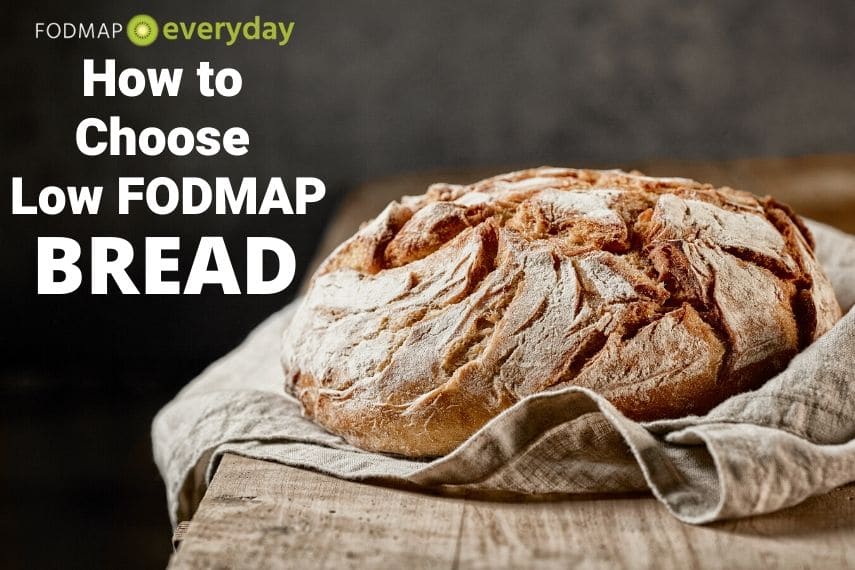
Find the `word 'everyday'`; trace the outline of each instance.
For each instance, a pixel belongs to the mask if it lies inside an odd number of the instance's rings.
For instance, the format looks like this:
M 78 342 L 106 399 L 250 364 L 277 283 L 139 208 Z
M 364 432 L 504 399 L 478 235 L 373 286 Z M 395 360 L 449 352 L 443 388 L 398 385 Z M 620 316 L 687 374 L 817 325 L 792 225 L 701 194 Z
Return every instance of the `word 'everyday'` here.
M 233 46 L 239 39 L 252 40 L 257 40 L 261 39 L 276 42 L 278 46 L 284 46 L 289 42 L 296 22 L 272 21 L 261 21 L 260 16 L 256 16 L 251 20 L 244 22 L 206 22 L 166 22 L 162 27 L 162 34 L 165 39 L 170 40 L 184 39 L 188 41 L 197 38 L 204 41 L 225 39 L 225 46 Z

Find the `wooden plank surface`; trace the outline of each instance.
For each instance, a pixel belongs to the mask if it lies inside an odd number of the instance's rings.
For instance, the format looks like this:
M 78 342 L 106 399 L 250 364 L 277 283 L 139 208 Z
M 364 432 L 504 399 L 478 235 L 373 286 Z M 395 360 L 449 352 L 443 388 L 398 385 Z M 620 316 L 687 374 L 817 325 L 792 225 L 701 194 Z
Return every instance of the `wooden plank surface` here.
M 223 460 L 171 564 L 171 568 L 397 568 L 409 570 L 452 567 L 464 505 L 461 501 L 447 501 L 420 494 L 402 492 L 349 482 L 268 462 L 227 455 Z
M 205 568 L 387 568 L 391 569 L 444 568 L 632 568 L 669 569 L 850 568 L 855 566 L 855 486 L 851 485 L 775 514 L 699 527 L 679 523 L 653 497 L 580 499 L 548 502 L 519 503 L 438 497 L 350 482 L 273 463 L 226 454 L 170 565 L 174 569 Z

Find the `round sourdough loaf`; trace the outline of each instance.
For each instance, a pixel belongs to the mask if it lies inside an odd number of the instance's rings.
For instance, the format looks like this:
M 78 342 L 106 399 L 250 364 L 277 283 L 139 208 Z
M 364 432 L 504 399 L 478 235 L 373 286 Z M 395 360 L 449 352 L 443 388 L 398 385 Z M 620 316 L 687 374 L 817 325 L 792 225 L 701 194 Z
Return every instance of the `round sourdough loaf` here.
M 630 418 L 648 420 L 702 413 L 735 393 L 754 389 L 783 368 L 798 351 L 828 330 L 841 316 L 832 288 L 813 255 L 812 237 L 794 212 L 771 199 L 680 178 L 655 178 L 629 172 L 543 168 L 505 174 L 469 185 L 435 184 L 423 195 L 394 201 L 329 256 L 314 276 L 308 292 L 284 336 L 283 359 L 287 389 L 299 399 L 307 416 L 362 449 L 416 457 L 439 456 L 452 450 L 497 414 L 532 393 L 580 385 L 601 393 Z

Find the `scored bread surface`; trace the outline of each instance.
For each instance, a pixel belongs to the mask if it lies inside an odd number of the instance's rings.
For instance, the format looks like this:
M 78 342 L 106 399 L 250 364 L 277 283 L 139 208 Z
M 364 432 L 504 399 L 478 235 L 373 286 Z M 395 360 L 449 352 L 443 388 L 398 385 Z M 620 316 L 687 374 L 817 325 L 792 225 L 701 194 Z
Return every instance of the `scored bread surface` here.
M 447 454 L 500 412 L 532 393 L 580 385 L 602 394 L 631 419 L 649 420 L 703 413 L 736 392 L 754 389 L 780 370 L 802 348 L 833 327 L 841 312 L 829 283 L 814 257 L 812 238 L 800 219 L 784 205 L 743 192 L 679 178 L 653 178 L 634 173 L 544 167 L 501 175 L 469 185 L 434 184 L 422 195 L 393 202 L 323 262 L 284 336 L 282 357 L 287 389 L 299 399 L 307 416 L 362 449 L 419 457 Z

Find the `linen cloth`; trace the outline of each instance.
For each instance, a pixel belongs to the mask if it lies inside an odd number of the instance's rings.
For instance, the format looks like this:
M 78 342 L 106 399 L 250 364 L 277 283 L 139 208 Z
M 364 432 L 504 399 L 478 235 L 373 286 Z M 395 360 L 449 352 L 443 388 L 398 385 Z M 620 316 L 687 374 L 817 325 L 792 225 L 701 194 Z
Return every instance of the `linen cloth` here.
M 696 524 L 775 511 L 855 480 L 855 308 L 855 238 L 822 224 L 809 223 L 817 242 L 816 253 L 833 285 L 845 316 L 834 328 L 794 358 L 788 368 L 755 391 L 733 396 L 705 415 L 645 423 L 628 420 L 599 394 L 579 387 L 529 396 L 492 420 L 451 454 L 432 461 L 420 461 L 361 451 L 302 417 L 299 403 L 284 392 L 280 355 L 281 336 L 299 300 L 274 314 L 255 329 L 239 347 L 210 366 L 157 414 L 152 427 L 154 457 L 166 485 L 169 511 L 173 525 L 192 516 L 222 455 L 227 452 L 314 470 L 351 480 L 513 492 L 527 494 L 650 491 L 681 521 Z

